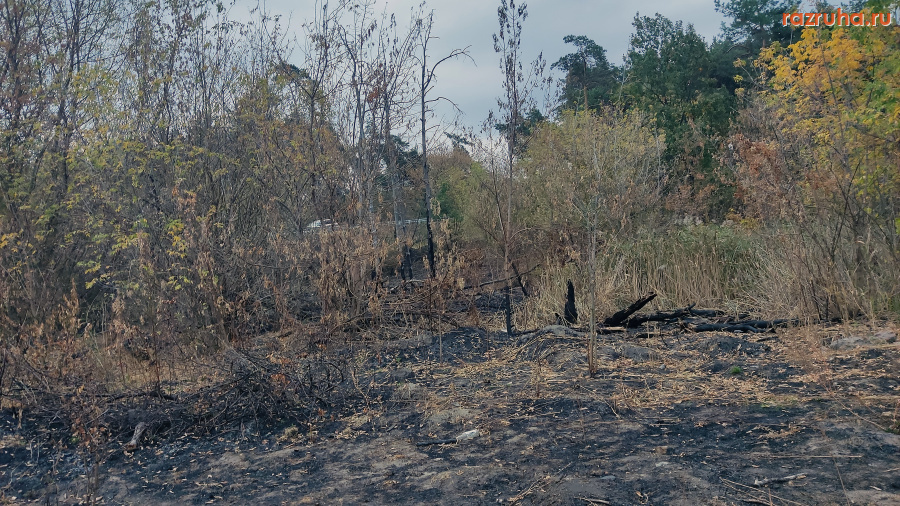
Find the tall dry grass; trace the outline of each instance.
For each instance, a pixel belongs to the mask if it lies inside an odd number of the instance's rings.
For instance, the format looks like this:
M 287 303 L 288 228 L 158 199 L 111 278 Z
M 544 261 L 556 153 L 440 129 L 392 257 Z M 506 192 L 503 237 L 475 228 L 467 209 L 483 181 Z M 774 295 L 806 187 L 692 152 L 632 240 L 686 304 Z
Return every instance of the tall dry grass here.
M 735 313 L 747 312 L 765 317 L 823 320 L 839 317 L 897 318 L 900 314 L 900 283 L 895 274 L 898 266 L 885 260 L 889 255 L 873 253 L 869 258 L 881 260 L 862 265 L 834 263 L 819 253 L 791 229 L 766 230 L 738 224 L 733 226 L 702 225 L 678 226 L 666 231 L 640 234 L 630 239 L 606 238 L 599 253 L 597 285 L 590 288 L 588 267 L 584 261 L 586 244 L 569 244 L 571 261 L 561 265 L 551 262 L 535 276 L 537 296 L 526 301 L 518 314 L 520 326 L 534 326 L 554 321 L 557 313 L 561 314 L 567 278 L 573 280 L 576 288 L 576 303 L 580 315 L 588 315 L 589 290 L 595 290 L 598 314 L 608 316 L 650 292 L 658 294 L 647 309 L 670 309 L 694 304 L 698 307 L 711 307 Z M 854 254 L 857 244 L 844 245 L 847 255 Z

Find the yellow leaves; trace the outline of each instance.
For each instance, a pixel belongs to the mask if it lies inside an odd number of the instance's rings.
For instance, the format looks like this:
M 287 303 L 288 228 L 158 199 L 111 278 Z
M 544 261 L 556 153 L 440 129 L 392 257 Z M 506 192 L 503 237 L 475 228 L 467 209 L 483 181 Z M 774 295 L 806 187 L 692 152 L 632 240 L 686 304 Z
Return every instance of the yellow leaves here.
M 166 232 L 171 240 L 171 248 L 166 252 L 170 255 L 177 258 L 186 258 L 187 254 L 187 244 L 183 236 L 183 234 L 185 227 L 183 222 L 179 219 L 173 219 L 166 226 Z
M 169 222 L 166 226 L 166 230 L 168 235 L 172 237 L 176 237 L 184 231 L 184 226 L 183 222 L 179 219 L 174 219 Z
M 900 27 L 881 27 L 877 29 L 804 29 L 799 40 L 784 51 L 774 48 L 765 48 L 756 64 L 768 70 L 769 91 L 764 96 L 777 114 L 782 130 L 792 135 L 800 166 L 804 171 L 800 184 L 811 192 L 824 196 L 852 198 L 870 219 L 883 220 L 882 229 L 890 229 L 895 222 L 897 198 L 900 193 L 900 179 L 891 176 L 896 170 L 896 160 L 900 154 L 895 138 L 900 126 Z
M 12 233 L 7 233 L 0 236 L 0 249 L 5 249 L 13 240 L 14 242 L 19 235 L 19 232 L 10 232 Z
M 769 81 L 783 113 L 800 117 L 821 119 L 824 126 L 842 118 L 844 111 L 860 97 L 867 77 L 864 73 L 867 49 L 858 40 L 851 38 L 849 30 L 838 30 L 826 31 L 807 28 L 802 32 L 801 39 L 789 47 L 787 53 L 777 54 L 771 48 L 761 52 L 761 59 L 766 62 L 771 74 Z
M 182 275 L 172 275 L 168 277 L 166 282 L 166 286 L 176 292 L 182 290 L 185 286 L 189 286 L 194 283 L 186 276 Z
M 98 261 L 94 260 L 89 261 L 85 262 L 86 266 L 84 273 L 87 274 L 92 274 L 100 271 L 101 265 Z
M 114 254 L 124 250 L 136 243 L 136 235 L 120 235 L 116 237 L 116 238 L 111 248 L 111 252 Z

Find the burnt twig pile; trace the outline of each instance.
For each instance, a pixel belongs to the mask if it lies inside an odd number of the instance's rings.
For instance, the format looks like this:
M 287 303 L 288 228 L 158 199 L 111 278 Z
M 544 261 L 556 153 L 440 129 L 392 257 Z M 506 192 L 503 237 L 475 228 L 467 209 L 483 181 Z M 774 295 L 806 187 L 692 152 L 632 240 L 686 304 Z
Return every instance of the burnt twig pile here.
M 715 331 L 760 333 L 772 331 L 776 328 L 800 324 L 798 319 L 779 319 L 767 320 L 753 319 L 747 314 L 731 315 L 721 310 L 707 309 L 695 309 L 695 303 L 683 308 L 667 311 L 659 311 L 648 314 L 635 314 L 656 297 L 655 293 L 650 293 L 604 320 L 600 333 L 615 327 L 617 331 L 622 327 L 630 329 L 639 328 L 646 323 L 657 322 L 667 324 L 680 323 L 683 329 L 695 332 Z M 568 314 L 570 305 L 574 306 L 571 293 L 566 301 L 566 313 Z

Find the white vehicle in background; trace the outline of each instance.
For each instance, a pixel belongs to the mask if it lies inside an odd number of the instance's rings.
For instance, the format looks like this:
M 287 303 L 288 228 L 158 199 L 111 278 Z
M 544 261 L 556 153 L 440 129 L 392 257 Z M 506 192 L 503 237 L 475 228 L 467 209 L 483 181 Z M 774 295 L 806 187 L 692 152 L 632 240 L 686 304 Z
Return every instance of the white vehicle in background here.
M 314 221 L 307 225 L 304 230 L 308 233 L 323 231 L 330 231 L 334 230 L 338 228 L 338 224 L 330 219 L 323 219 Z
M 347 226 L 349 225 L 342 225 L 331 219 L 322 219 L 313 221 L 304 227 L 304 233 L 313 233 L 327 231 L 343 230 L 350 228 L 358 228 L 360 225 Z M 404 228 L 416 229 L 420 225 L 426 223 L 426 218 L 420 218 L 416 219 L 409 219 L 399 220 L 395 222 L 379 222 L 378 227 L 393 227 L 398 226 Z M 444 219 L 436 219 L 431 221 L 436 224 Z

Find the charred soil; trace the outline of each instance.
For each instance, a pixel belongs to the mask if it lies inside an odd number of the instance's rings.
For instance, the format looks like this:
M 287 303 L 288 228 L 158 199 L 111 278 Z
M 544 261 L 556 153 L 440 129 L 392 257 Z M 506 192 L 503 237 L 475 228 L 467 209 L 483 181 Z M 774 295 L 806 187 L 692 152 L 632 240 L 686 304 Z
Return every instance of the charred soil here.
M 353 369 L 339 381 L 340 401 L 321 399 L 317 422 L 301 423 L 297 417 L 232 420 L 212 429 L 198 430 L 199 424 L 154 423 L 136 448 L 129 449 L 134 419 L 110 431 L 109 442 L 89 456 L 72 440 L 60 440 L 51 419 L 12 412 L 3 412 L 0 460 L 2 499 L 8 503 L 195 504 L 764 504 L 900 504 L 900 351 L 893 329 L 859 326 L 790 328 L 764 334 L 687 333 L 675 327 L 600 335 L 598 375 L 586 377 L 585 339 L 565 327 L 553 326 L 516 336 L 470 328 L 348 347 L 342 351 Z M 433 440 L 451 438 L 476 428 L 480 436 L 453 444 L 416 445 Z

